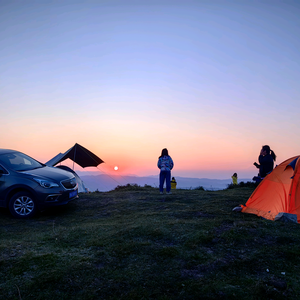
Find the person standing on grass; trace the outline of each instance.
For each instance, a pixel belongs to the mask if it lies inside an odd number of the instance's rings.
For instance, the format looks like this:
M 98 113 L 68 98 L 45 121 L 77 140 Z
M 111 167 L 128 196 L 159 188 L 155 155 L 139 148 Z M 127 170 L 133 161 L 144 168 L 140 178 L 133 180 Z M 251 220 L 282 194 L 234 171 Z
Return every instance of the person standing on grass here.
M 173 168 L 174 164 L 172 158 L 169 156 L 168 151 L 165 147 L 163 150 L 162 148 L 161 156 L 159 157 L 157 165 L 160 170 L 159 181 L 159 189 L 161 194 L 163 194 L 164 181 L 165 182 L 166 180 L 166 192 L 167 194 L 171 194 L 170 189 L 171 191 L 171 171 Z
M 231 178 L 232 178 L 233 184 L 233 185 L 237 185 L 238 184 L 237 179 L 237 173 L 234 173 Z

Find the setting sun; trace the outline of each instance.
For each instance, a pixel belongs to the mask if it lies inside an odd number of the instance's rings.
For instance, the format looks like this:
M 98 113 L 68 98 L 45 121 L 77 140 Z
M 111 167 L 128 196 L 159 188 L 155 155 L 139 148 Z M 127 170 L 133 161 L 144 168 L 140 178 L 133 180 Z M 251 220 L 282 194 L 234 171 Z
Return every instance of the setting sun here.
M 118 166 L 115 166 L 114 169 L 116 172 L 118 170 Z

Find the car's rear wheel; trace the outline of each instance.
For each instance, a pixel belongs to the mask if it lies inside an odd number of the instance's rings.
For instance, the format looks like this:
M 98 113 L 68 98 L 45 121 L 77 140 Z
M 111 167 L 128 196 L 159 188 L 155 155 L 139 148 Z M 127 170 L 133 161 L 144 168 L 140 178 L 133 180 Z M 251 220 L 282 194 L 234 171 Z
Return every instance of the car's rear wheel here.
M 32 195 L 28 192 L 24 191 L 25 192 L 19 192 L 17 193 L 13 196 L 12 197 L 9 202 L 9 209 L 11 213 L 14 217 L 21 218 L 27 218 L 31 217 L 35 214 L 37 209 L 35 201 Z

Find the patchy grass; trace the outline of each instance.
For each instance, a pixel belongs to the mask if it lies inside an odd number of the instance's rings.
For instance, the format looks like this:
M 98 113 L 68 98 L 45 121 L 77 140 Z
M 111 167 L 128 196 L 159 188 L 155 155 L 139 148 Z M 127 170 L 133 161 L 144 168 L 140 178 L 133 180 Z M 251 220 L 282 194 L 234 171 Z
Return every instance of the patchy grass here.
M 255 189 L 255 188 L 260 184 L 252 181 L 250 182 L 251 181 L 245 182 L 242 181 L 236 185 L 232 184 L 234 183 L 228 184 L 227 189 L 230 189 L 244 187 L 242 188 L 246 187 Z
M 34 218 L 29 220 L 13 219 L 5 209 L 0 210 L 1 221 L 0 238 L 0 299 L 145 299 L 296 299 L 300 297 L 299 283 L 300 279 L 300 237 L 298 224 L 273 222 L 261 219 L 253 215 L 232 212 L 232 208 L 240 204 L 244 204 L 253 191 L 253 187 L 247 186 L 219 191 L 189 190 L 176 190 L 170 195 L 160 195 L 157 189 L 146 186 L 129 185 L 117 187 L 114 191 L 104 193 L 100 192 L 80 195 L 79 199 L 66 206 L 45 211 Z

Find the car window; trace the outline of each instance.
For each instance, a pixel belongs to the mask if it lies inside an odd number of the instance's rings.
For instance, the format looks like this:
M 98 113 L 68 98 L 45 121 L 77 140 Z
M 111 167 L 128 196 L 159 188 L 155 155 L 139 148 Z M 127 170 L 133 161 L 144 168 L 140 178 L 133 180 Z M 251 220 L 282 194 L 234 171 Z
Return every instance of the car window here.
M 0 162 L 1 162 L 9 168 L 13 169 L 15 171 L 26 171 L 34 169 L 43 167 L 43 165 L 37 161 L 30 157 L 22 153 L 18 152 L 16 152 L 12 153 L 4 154 L 0 155 Z
M 0 165 L 0 174 L 8 174 L 7 170 L 5 169 Z

